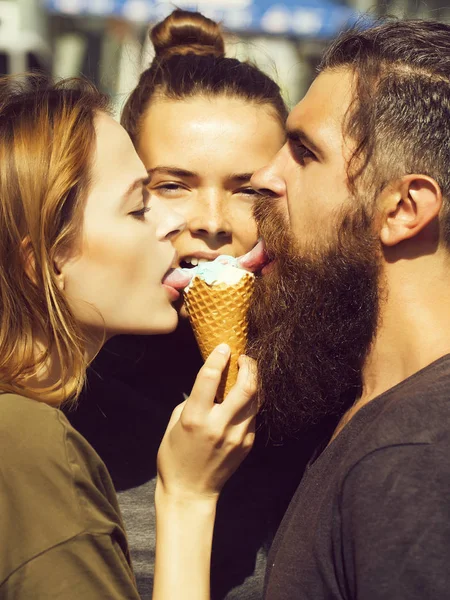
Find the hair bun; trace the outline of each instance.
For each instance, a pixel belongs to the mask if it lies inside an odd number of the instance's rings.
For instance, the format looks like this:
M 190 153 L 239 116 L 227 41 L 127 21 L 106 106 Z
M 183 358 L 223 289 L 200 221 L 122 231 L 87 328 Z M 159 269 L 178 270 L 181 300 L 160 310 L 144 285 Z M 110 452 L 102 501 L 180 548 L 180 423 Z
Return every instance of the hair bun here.
M 217 23 L 197 12 L 193 12 L 177 9 L 152 29 L 149 34 L 155 50 L 156 59 L 166 59 L 174 55 L 184 55 L 190 53 L 203 56 L 210 55 L 217 57 L 225 57 L 224 41 L 221 30 Z

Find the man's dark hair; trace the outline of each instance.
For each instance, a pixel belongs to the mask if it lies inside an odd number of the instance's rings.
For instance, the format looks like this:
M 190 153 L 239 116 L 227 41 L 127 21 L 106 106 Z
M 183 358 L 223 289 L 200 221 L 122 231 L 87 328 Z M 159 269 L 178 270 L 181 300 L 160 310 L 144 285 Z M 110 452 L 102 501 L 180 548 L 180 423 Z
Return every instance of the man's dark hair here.
M 406 20 L 386 20 L 368 29 L 355 28 L 344 33 L 327 49 L 318 70 L 349 68 L 355 73 L 354 99 L 347 114 L 344 134 L 356 140 L 356 150 L 349 164 L 349 183 L 354 189 L 361 176 L 372 185 L 375 194 L 379 193 L 388 182 L 405 174 L 418 173 L 430 176 L 439 184 L 444 198 L 444 206 L 441 228 L 445 242 L 450 243 L 450 26 L 436 21 Z

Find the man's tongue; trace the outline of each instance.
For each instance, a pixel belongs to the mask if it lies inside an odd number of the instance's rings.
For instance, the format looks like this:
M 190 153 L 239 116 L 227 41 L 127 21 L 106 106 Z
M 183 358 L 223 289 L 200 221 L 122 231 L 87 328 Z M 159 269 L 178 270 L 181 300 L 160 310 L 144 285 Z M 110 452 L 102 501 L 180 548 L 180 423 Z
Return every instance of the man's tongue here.
M 190 274 L 187 270 L 182 270 L 178 268 L 170 271 L 164 278 L 163 283 L 172 287 L 179 290 L 184 289 L 188 285 L 191 280 L 194 273 Z
M 263 266 L 269 262 L 269 259 L 266 252 L 264 242 L 263 240 L 260 240 L 252 250 L 246 254 L 238 258 L 238 263 L 240 267 L 253 272 L 261 270 Z

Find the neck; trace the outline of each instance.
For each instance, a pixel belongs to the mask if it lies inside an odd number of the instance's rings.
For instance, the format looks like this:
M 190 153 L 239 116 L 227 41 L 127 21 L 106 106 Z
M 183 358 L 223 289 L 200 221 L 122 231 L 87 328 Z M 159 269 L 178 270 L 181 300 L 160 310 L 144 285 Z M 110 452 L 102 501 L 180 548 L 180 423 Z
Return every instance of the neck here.
M 336 437 L 343 428 L 364 405 L 450 352 L 450 262 L 446 252 L 441 256 L 429 255 L 409 261 L 403 260 L 386 264 L 383 278 L 386 297 L 381 299 L 379 326 L 362 370 L 362 395 L 341 419 L 330 441 Z
M 386 265 L 385 276 L 387 295 L 381 308 L 379 328 L 363 368 L 363 392 L 360 402 L 365 403 L 378 396 L 446 354 L 450 352 L 450 265 L 446 251 L 410 260 L 404 260 Z

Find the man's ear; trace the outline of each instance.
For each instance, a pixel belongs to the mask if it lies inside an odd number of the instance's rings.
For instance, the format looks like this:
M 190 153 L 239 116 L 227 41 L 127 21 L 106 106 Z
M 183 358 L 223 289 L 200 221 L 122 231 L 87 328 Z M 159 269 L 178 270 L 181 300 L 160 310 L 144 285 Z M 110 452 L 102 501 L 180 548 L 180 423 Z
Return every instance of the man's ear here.
M 392 246 L 415 236 L 427 227 L 434 219 L 438 217 L 442 206 L 442 194 L 439 186 L 434 179 L 425 175 L 411 174 L 390 183 L 381 194 L 379 205 L 382 216 L 380 231 L 380 238 L 382 243 L 387 246 Z

